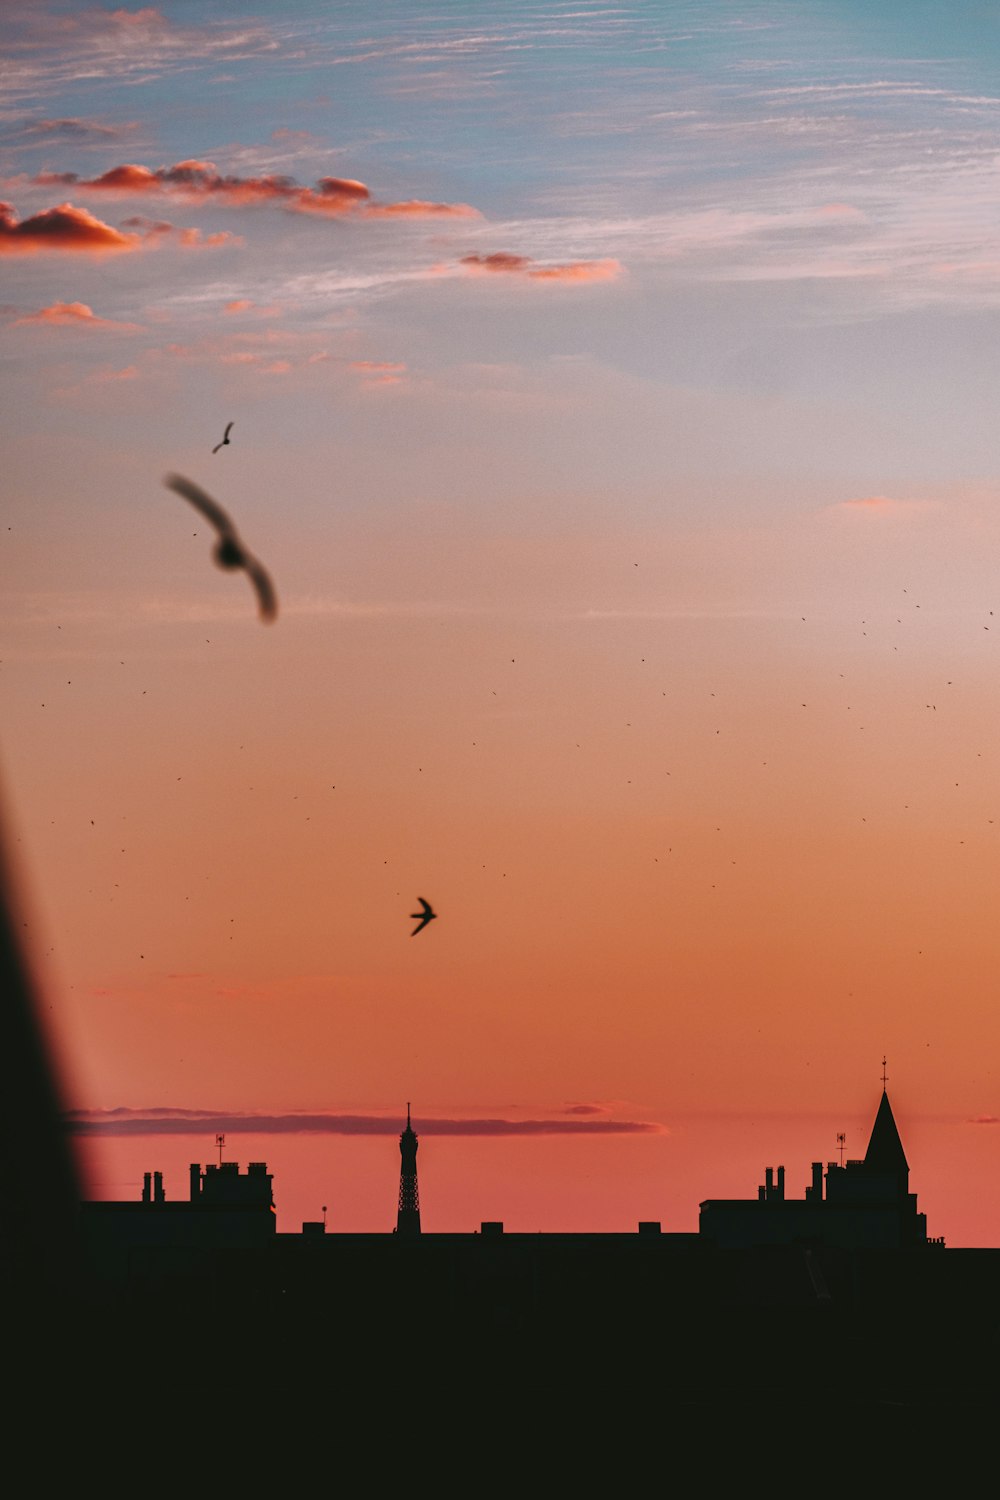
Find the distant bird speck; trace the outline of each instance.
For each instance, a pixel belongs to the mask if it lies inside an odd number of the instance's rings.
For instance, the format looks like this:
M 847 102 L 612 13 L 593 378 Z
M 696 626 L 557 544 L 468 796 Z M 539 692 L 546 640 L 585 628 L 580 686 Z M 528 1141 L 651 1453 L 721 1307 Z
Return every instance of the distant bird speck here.
M 429 903 L 423 897 L 417 897 L 423 911 L 410 914 L 412 919 L 419 923 L 412 933 L 411 937 L 416 935 L 439 915 L 433 911 Z
M 277 617 L 277 597 L 269 575 L 260 563 L 246 547 L 224 509 L 193 482 L 180 475 L 171 474 L 166 476 L 164 483 L 192 504 L 217 530 L 220 537 L 213 554 L 218 566 L 225 569 L 243 568 L 247 573 L 256 591 L 261 619 L 268 623 Z
M 220 443 L 215 446 L 212 451 L 213 455 L 217 453 L 221 447 L 229 445 L 230 441 L 229 435 L 234 424 L 231 420 L 225 428 L 224 436 Z

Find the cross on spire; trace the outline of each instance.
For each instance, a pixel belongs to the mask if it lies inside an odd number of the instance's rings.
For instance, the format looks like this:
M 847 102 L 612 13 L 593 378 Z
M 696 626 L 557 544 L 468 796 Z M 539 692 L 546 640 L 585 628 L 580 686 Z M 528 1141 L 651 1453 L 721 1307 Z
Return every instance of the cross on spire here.
M 886 1069 L 887 1060 L 884 1054 L 883 1056 L 882 1063 L 883 1072 L 882 1070 L 883 1093 L 886 1091 L 887 1076 Z

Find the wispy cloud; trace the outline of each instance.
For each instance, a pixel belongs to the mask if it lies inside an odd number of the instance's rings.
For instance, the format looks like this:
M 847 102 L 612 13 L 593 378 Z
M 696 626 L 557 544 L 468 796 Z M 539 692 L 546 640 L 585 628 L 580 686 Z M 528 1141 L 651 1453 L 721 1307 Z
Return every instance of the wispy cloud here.
M 223 247 L 241 247 L 244 243 L 242 237 L 226 231 L 203 233 L 199 228 L 175 226 L 168 221 L 150 219 L 137 215 L 123 219 L 121 227 L 138 230 L 143 236 L 145 245 L 153 245 L 164 240 L 174 243 L 184 249 L 215 249 Z
M 401 1128 L 400 1117 L 316 1112 L 265 1114 L 152 1108 L 145 1110 L 120 1109 L 71 1111 L 66 1116 L 68 1128 L 73 1134 L 135 1136 L 168 1135 L 202 1135 L 209 1133 L 288 1135 L 313 1134 L 368 1136 L 394 1136 Z M 511 1119 L 496 1117 L 459 1119 L 437 1118 L 420 1119 L 415 1122 L 419 1135 L 510 1137 L 552 1135 L 657 1135 L 666 1133 L 664 1125 L 652 1122 L 608 1119 Z
M 28 118 L 7 127 L 0 134 L 0 140 L 6 146 L 17 145 L 38 148 L 48 147 L 56 143 L 71 145 L 76 148 L 83 146 L 107 146 L 110 141 L 124 140 L 133 135 L 141 128 L 138 121 L 109 124 L 103 121 L 78 117 L 59 118 Z
M 5 16 L 6 88 L 10 97 L 36 97 L 81 80 L 155 78 L 168 71 L 189 71 L 209 65 L 276 52 L 280 45 L 272 30 L 256 22 L 178 26 L 152 5 L 134 10 L 93 5 L 51 10 L 43 4 L 10 7 L 14 14 Z
M 365 218 L 437 218 L 446 217 L 469 218 L 482 218 L 480 211 L 466 203 L 444 203 L 413 199 L 394 203 L 381 204 L 373 203 L 366 206 L 362 211 Z
M 362 376 L 362 387 L 365 389 L 399 385 L 404 383 L 407 371 L 406 364 L 381 361 L 360 360 L 351 362 L 350 368 Z
M 530 257 L 506 252 L 494 252 L 489 254 L 470 254 L 461 258 L 459 263 L 473 274 L 495 274 L 539 280 L 578 283 L 616 279 L 623 271 L 619 260 L 577 261 L 553 265 L 540 264 Z

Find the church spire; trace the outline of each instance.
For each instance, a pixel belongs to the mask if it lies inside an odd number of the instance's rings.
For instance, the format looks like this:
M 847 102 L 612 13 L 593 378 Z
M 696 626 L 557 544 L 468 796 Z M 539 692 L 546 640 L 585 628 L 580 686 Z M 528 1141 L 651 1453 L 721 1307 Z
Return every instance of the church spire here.
M 401 1169 L 396 1230 L 398 1234 L 412 1235 L 421 1233 L 416 1159 L 418 1139 L 411 1126 L 410 1105 L 408 1101 L 406 1129 L 400 1134 Z
M 908 1164 L 885 1088 L 885 1075 L 883 1070 L 883 1090 L 864 1161 L 865 1166 L 881 1172 L 888 1172 L 900 1177 L 905 1185 L 908 1178 Z

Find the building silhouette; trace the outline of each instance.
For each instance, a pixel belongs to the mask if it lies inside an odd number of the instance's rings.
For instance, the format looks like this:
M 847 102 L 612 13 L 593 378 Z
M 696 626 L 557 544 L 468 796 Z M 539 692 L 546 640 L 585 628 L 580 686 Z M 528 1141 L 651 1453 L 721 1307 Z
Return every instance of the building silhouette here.
M 721 1248 L 749 1248 L 772 1245 L 814 1244 L 847 1249 L 905 1249 L 944 1242 L 927 1240 L 926 1215 L 917 1211 L 916 1195 L 909 1192 L 909 1167 L 884 1085 L 865 1157 L 842 1165 L 828 1161 L 824 1178 L 823 1162 L 813 1162 L 811 1181 L 800 1200 L 785 1196 L 785 1167 L 769 1168 L 754 1200 L 706 1200 L 700 1204 L 699 1234 Z
M 406 1126 L 399 1139 L 401 1163 L 396 1230 L 397 1234 L 409 1236 L 419 1235 L 421 1231 L 416 1157 L 418 1146 L 418 1138 L 411 1125 L 410 1106 L 408 1102 Z
M 496 1218 L 466 1232 L 428 1232 L 421 1223 L 416 1174 L 417 1137 L 409 1111 L 399 1138 L 401 1165 L 396 1225 L 379 1232 L 341 1233 L 315 1221 L 294 1232 L 276 1232 L 271 1176 L 264 1163 L 191 1166 L 187 1199 L 169 1201 L 159 1172 L 145 1173 L 142 1190 L 131 1202 L 84 1202 L 81 1215 L 91 1324 L 198 1341 L 207 1329 L 225 1330 L 227 1362 L 243 1341 L 258 1359 L 264 1346 L 279 1360 L 291 1350 L 308 1363 L 314 1349 L 337 1347 L 357 1354 L 389 1346 L 402 1327 L 422 1348 L 449 1348 L 474 1362 L 508 1357 L 520 1369 L 524 1349 L 572 1351 L 583 1366 L 600 1350 L 610 1359 L 668 1342 L 679 1365 L 710 1390 L 752 1361 L 754 1376 L 785 1390 L 804 1359 L 824 1381 L 837 1368 L 854 1370 L 858 1344 L 878 1334 L 890 1344 L 892 1379 L 898 1385 L 917 1369 L 954 1367 L 954 1348 L 1000 1317 L 1000 1250 L 949 1250 L 927 1237 L 925 1219 L 909 1189 L 909 1167 L 886 1091 L 882 1093 L 863 1160 L 815 1165 L 803 1197 L 786 1197 L 783 1169 L 770 1169 L 756 1198 L 702 1202 L 698 1232 L 672 1232 L 648 1218 L 621 1232 L 511 1232 Z M 888 1367 L 881 1344 L 871 1369 L 882 1380 Z
M 189 1274 L 209 1251 L 234 1251 L 266 1245 L 275 1239 L 276 1221 L 271 1175 L 264 1162 L 251 1162 L 244 1173 L 236 1161 L 221 1161 L 216 1165 L 189 1165 L 189 1199 L 171 1200 L 166 1197 L 161 1171 L 145 1172 L 140 1201 L 93 1201 L 82 1204 L 82 1239 L 85 1254 L 101 1280 L 132 1280 L 148 1272 Z

